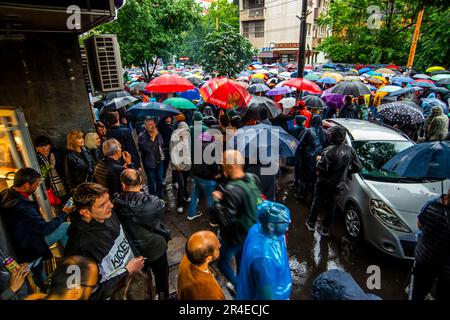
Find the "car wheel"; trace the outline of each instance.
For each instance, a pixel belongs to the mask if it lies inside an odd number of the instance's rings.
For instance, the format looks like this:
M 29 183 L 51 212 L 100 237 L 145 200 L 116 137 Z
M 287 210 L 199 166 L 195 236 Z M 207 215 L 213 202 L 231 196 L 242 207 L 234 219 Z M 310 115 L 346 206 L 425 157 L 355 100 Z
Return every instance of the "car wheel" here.
M 345 225 L 347 233 L 351 238 L 356 239 L 362 239 L 363 235 L 363 227 L 362 222 L 361 215 L 358 208 L 351 204 L 346 207 L 346 208 L 344 216 L 345 216 Z

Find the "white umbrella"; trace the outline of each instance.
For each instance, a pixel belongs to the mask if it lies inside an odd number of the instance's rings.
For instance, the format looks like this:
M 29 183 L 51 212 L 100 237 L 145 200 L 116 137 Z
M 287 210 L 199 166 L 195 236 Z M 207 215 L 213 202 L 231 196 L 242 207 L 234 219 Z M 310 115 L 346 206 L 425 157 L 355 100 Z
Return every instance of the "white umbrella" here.
M 278 75 L 278 70 L 276 69 L 269 69 L 269 73 L 276 75 Z
M 281 99 L 278 103 L 282 104 L 282 105 L 284 109 L 288 109 L 294 107 L 296 102 L 296 99 L 292 97 L 288 97 Z
M 262 69 L 263 67 L 262 66 L 258 64 L 254 64 L 253 67 L 255 69 Z
M 289 72 L 283 72 L 279 74 L 278 77 L 281 78 L 286 79 L 290 79 L 291 77 L 291 73 Z

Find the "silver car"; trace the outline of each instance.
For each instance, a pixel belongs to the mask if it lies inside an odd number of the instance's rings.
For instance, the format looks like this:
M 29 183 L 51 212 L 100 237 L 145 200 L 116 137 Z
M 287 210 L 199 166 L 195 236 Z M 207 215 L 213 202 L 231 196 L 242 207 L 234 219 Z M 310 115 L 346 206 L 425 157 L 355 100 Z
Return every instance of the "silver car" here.
M 354 239 L 364 239 L 382 251 L 392 256 L 403 259 L 412 259 L 414 255 L 414 249 L 417 242 L 417 235 L 419 231 L 417 225 L 417 216 L 421 209 L 428 201 L 437 197 L 450 187 L 450 180 L 441 181 L 429 179 L 420 179 L 404 177 L 382 169 L 383 165 L 396 154 L 414 144 L 408 137 L 398 130 L 366 121 L 353 119 L 327 119 L 323 122 L 325 128 L 338 124 L 347 130 L 346 143 L 352 146 L 356 151 L 363 167 L 360 173 L 352 175 L 352 178 L 346 181 L 345 188 L 338 201 L 338 207 L 344 211 L 346 232 Z

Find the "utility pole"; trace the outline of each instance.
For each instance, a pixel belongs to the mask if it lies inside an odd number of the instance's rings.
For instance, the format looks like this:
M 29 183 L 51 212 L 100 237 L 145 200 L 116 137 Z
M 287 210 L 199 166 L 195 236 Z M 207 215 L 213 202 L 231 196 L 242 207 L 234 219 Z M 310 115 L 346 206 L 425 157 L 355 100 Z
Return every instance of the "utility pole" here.
M 424 7 L 421 7 L 423 8 L 419 11 L 416 23 L 413 37 L 411 45 L 409 57 L 407 65 L 407 69 L 412 69 L 413 64 L 417 45 L 418 39 L 419 38 L 421 25 L 424 11 Z
M 304 69 L 305 63 L 305 50 L 306 40 L 307 30 L 306 25 L 307 25 L 306 21 L 307 17 L 307 0 L 302 0 L 301 16 L 300 17 L 296 17 L 300 19 L 300 34 L 299 38 L 298 59 L 298 68 L 297 72 L 298 72 L 297 78 L 303 78 Z

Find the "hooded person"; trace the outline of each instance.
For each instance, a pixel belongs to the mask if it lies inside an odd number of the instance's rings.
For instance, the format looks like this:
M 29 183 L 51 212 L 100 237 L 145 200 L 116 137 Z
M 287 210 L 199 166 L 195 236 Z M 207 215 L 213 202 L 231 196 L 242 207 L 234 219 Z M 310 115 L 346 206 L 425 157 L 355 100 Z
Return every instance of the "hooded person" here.
M 157 126 L 158 132 L 159 132 L 161 136 L 163 141 L 163 145 L 162 149 L 164 153 L 163 168 L 163 176 L 165 179 L 167 172 L 167 170 L 169 166 L 170 159 L 170 155 L 169 151 L 170 141 L 172 134 L 175 130 L 175 126 L 172 122 L 172 117 L 168 116 L 163 118 L 159 121 L 159 122 Z
M 258 222 L 250 229 L 244 245 L 240 271 L 238 277 L 236 296 L 236 300 L 289 300 L 292 288 L 292 281 L 285 236 L 290 223 L 290 211 L 285 205 L 278 203 L 269 201 L 265 201 L 258 206 Z
M 303 139 L 306 133 L 307 129 L 304 125 L 306 123 L 307 119 L 305 116 L 301 115 L 297 115 L 296 117 L 295 115 L 295 125 L 290 132 L 295 138 L 301 142 Z M 300 159 L 297 153 L 297 151 L 295 157 L 293 157 L 294 161 L 295 174 L 294 183 L 291 187 L 297 190 L 300 184 L 299 180 L 300 178 L 300 165 L 301 167 Z
M 325 217 L 323 221 L 322 227 L 318 232 L 323 236 L 328 236 L 330 228 L 334 221 L 335 211 L 338 197 L 344 188 L 344 185 L 347 179 L 351 174 L 359 172 L 362 167 L 355 150 L 350 146 L 345 143 L 346 131 L 341 125 L 336 125 L 328 129 L 329 139 L 331 145 L 324 149 L 316 166 L 318 174 L 315 185 L 314 198 L 309 216 L 306 225 L 309 231 L 315 231 L 318 214 L 322 208 L 325 212 Z
M 170 142 L 170 155 L 172 166 L 172 174 L 175 180 L 175 183 L 178 183 L 177 198 L 177 209 L 178 213 L 183 213 L 183 201 L 190 202 L 190 199 L 187 187 L 189 172 L 192 166 L 190 139 L 190 132 L 189 127 L 186 122 L 180 122 L 177 129 L 172 135 Z
M 447 115 L 444 115 L 442 108 L 438 106 L 434 106 L 431 111 L 431 113 L 426 120 L 424 125 L 425 127 L 425 141 L 440 141 L 446 139 L 448 133 L 449 119 Z
M 352 97 L 350 96 L 346 96 L 345 98 L 345 102 L 344 106 L 340 109 L 339 113 L 338 118 L 347 118 L 356 119 L 358 118 L 357 109 L 355 105 L 352 100 Z

